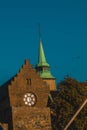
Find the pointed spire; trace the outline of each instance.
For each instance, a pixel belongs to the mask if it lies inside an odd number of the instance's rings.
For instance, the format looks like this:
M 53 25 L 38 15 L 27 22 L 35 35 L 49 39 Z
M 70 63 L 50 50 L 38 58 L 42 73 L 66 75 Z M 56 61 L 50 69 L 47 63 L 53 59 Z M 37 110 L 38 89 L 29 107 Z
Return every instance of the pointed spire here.
M 40 30 L 40 23 L 39 26 L 39 35 L 40 43 L 39 50 L 38 63 L 36 67 L 37 72 L 39 73 L 41 78 L 46 79 L 50 79 L 48 78 L 52 79 L 56 79 L 52 76 L 50 69 L 50 65 L 47 63 L 44 51 L 42 43 L 41 35 Z
M 40 44 L 39 51 L 38 64 L 37 66 L 39 67 L 40 66 L 45 66 L 49 67 L 49 64 L 47 63 L 44 51 L 42 43 L 42 39 L 40 37 Z

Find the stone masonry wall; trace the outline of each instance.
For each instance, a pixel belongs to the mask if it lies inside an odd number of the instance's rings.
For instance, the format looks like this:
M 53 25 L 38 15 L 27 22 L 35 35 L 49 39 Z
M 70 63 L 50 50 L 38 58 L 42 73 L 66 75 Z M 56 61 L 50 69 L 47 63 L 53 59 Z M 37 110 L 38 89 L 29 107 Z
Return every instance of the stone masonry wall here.
M 47 106 L 48 96 L 50 92 L 50 88 L 49 87 L 40 77 L 32 67 L 29 63 L 28 61 L 27 61 L 20 70 L 20 71 L 11 83 L 11 85 L 9 85 L 9 91 L 10 105 L 13 106 L 19 107 L 20 106 L 25 106 L 23 99 L 25 94 L 31 92 L 35 94 L 37 98 L 37 101 L 35 107 L 45 107 Z M 30 81 L 27 81 L 27 79 L 30 79 Z
M 37 108 L 33 107 L 35 108 L 21 107 L 19 107 L 15 108 L 17 107 L 12 107 L 13 119 L 13 130 L 52 130 L 51 127 L 50 113 L 50 109 L 49 108 L 45 108 L 41 109 L 42 108 Z

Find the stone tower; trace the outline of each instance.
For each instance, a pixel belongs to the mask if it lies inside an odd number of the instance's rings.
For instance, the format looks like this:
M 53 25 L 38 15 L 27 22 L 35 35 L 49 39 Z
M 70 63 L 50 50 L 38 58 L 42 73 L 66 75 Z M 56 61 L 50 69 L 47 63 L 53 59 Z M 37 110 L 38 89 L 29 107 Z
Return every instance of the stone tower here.
M 51 92 L 51 90 L 55 91 L 56 89 L 56 85 L 55 78 L 51 73 L 50 69 L 50 65 L 47 63 L 46 58 L 44 52 L 43 46 L 42 45 L 42 41 L 40 37 L 40 43 L 39 50 L 38 63 L 36 67 L 37 72 L 41 75 L 40 76 L 43 80 L 44 81 L 49 85 L 50 89 Z
M 50 108 L 47 107 L 48 97 L 50 90 L 49 86 L 44 82 L 36 72 L 36 71 L 32 66 L 29 61 L 30 60 L 26 60 L 19 72 L 18 72 L 16 76 L 15 76 L 1 87 L 0 90 L 0 122 L 3 129 L 4 130 L 52 130 L 51 127 Z

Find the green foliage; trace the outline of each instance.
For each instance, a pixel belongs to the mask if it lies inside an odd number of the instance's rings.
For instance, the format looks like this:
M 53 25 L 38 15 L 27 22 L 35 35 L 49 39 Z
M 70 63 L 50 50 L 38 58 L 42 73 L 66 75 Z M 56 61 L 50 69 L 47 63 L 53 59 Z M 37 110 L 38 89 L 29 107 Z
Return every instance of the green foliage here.
M 53 103 L 49 102 L 49 105 L 51 109 L 52 122 L 53 130 L 63 130 L 64 128 L 70 120 L 72 117 L 83 103 L 87 97 L 87 82 L 85 83 L 81 83 L 77 81 L 76 80 L 69 77 L 66 78 L 58 84 L 58 91 L 55 97 L 54 96 L 54 101 Z M 87 128 L 87 103 L 85 106 L 76 118 L 68 129 L 69 130 L 86 130 Z

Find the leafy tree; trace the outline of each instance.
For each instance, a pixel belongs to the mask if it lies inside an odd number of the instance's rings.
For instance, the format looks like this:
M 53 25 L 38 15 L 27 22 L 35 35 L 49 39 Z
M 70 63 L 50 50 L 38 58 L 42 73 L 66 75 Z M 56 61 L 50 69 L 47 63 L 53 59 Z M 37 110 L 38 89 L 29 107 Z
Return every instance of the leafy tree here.
M 49 101 L 48 103 L 51 109 L 52 124 L 53 130 L 63 130 L 67 124 L 76 112 L 87 98 L 87 82 L 83 83 L 76 81 L 78 80 L 73 79 L 70 77 L 66 77 L 65 79 L 58 84 L 58 91 L 54 95 L 51 91 L 53 98 L 54 102 L 53 103 Z M 85 106 L 73 122 L 68 129 L 69 130 L 86 130 L 87 128 L 87 103 Z

